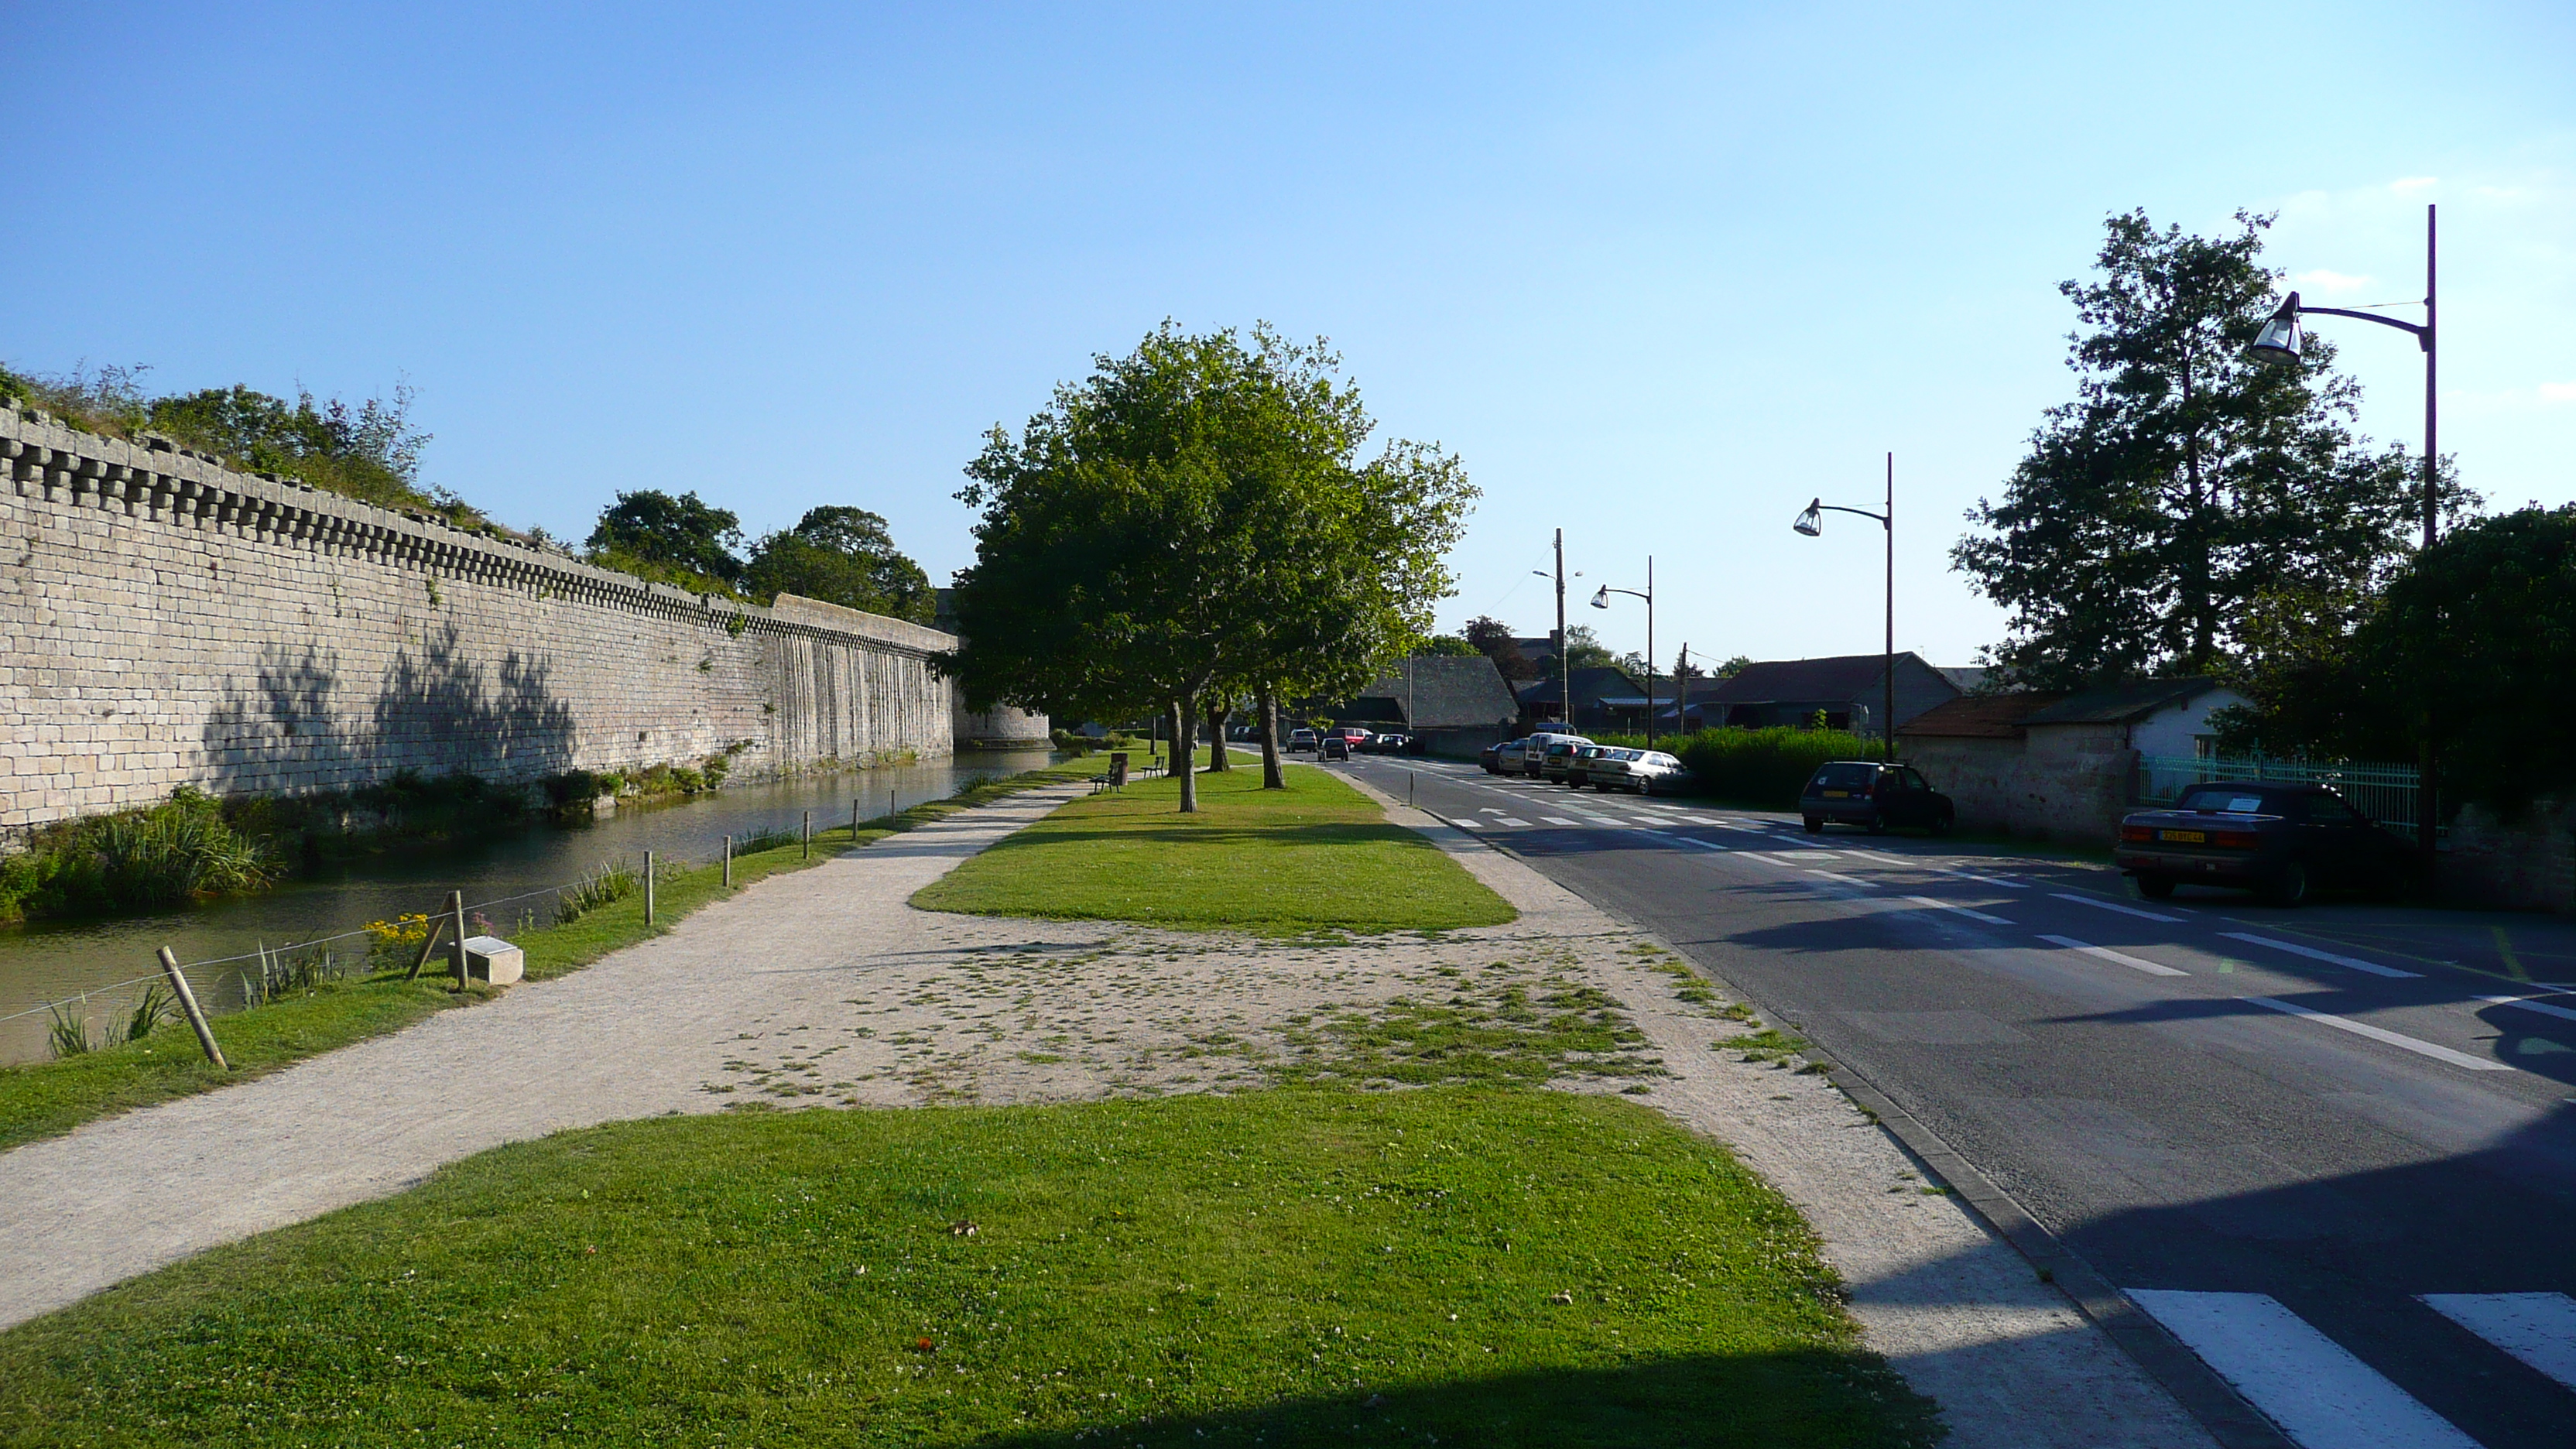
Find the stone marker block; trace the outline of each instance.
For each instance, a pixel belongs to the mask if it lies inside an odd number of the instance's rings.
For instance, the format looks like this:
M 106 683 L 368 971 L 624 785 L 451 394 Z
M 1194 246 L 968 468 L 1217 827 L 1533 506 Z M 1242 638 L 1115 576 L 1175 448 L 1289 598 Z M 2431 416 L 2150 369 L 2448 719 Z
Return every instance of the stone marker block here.
M 469 979 L 483 980 L 494 986 L 519 982 L 524 976 L 524 953 L 522 949 L 498 937 L 477 936 L 468 938 L 463 942 Z

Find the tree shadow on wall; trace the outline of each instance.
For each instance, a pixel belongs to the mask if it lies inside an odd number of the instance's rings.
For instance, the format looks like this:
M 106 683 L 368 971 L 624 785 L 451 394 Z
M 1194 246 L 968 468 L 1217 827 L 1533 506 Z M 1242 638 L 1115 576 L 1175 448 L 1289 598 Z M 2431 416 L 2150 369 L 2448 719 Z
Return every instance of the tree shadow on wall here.
M 378 782 L 405 772 L 532 779 L 569 769 L 574 750 L 575 712 L 550 688 L 549 666 L 511 649 L 494 671 L 464 654 L 459 630 L 450 627 L 417 648 L 404 648 L 379 682 L 361 726 L 357 706 L 340 698 L 342 678 L 337 657 L 316 646 L 268 649 L 249 689 L 231 688 L 203 727 L 202 738 L 214 784 L 227 794 L 317 785 L 354 786 Z

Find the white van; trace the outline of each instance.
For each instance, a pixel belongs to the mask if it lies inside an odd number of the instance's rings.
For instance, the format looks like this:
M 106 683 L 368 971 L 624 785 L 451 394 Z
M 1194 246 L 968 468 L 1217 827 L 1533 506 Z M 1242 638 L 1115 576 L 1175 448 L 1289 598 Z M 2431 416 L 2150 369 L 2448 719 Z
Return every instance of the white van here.
M 1543 765 L 1551 745 L 1568 742 L 1577 747 L 1594 743 L 1589 738 L 1569 733 L 1539 732 L 1531 735 L 1524 741 L 1517 772 L 1532 778 L 1542 777 Z M 1513 762 L 1506 756 L 1504 761 L 1505 773 L 1513 773 Z

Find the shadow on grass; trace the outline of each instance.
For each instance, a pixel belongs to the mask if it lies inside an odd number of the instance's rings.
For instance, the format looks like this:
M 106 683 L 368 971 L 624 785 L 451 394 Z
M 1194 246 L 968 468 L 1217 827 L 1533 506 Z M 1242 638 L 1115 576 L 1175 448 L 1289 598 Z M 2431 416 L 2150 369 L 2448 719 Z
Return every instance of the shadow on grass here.
M 1904 1446 L 1933 1444 L 1940 1436 L 1934 1407 L 1862 1355 L 1808 1348 L 1774 1353 L 1641 1358 L 1614 1367 L 1542 1370 L 1278 1402 L 1201 1414 L 1160 1416 L 971 1440 L 992 1449 L 1094 1449 L 1098 1446 L 1432 1444 L 1600 1449 L 1669 1449 L 1675 1445 Z M 1830 1396 L 1817 1394 L 1819 1380 L 1842 1381 L 1852 1392 Z
M 991 847 L 993 853 L 1098 842 L 1216 847 L 1237 846 L 1272 848 L 1316 847 L 1323 848 L 1373 843 L 1412 847 L 1426 844 L 1420 835 L 1406 827 L 1385 823 L 1344 822 L 1307 824 L 1114 826 L 1102 828 L 1049 824 L 1008 837 Z

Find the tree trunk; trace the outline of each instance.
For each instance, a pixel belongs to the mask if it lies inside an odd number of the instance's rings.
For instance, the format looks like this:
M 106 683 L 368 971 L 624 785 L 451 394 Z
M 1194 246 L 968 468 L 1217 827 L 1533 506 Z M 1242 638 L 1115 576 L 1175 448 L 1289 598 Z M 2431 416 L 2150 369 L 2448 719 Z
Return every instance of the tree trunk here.
M 1231 766 L 1223 727 L 1231 711 L 1229 701 L 1220 700 L 1207 706 L 1207 717 L 1211 754 L 1209 768 L 1212 773 L 1229 771 Z
M 1194 731 L 1195 721 L 1192 698 L 1186 693 L 1173 703 L 1174 745 L 1172 758 L 1180 783 L 1180 813 L 1196 813 L 1197 807 Z
M 1256 695 L 1263 768 L 1263 789 L 1286 789 L 1279 751 L 1278 709 L 1271 690 L 1265 686 Z
M 2186 641 L 2187 669 L 2194 674 L 2206 673 L 2214 664 L 2215 642 L 2213 555 L 2200 462 L 2198 421 L 2196 416 L 2193 356 L 2186 349 L 2182 382 L 2188 509 L 2183 525 L 2186 576 L 2182 588 L 2188 636 Z

